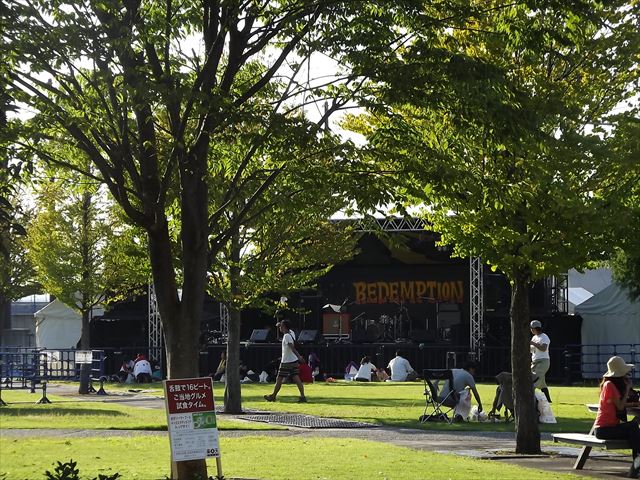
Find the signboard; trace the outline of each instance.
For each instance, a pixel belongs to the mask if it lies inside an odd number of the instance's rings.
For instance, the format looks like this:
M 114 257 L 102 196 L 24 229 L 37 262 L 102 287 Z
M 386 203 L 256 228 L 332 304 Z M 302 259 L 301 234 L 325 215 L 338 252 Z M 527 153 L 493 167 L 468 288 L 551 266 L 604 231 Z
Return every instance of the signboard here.
M 91 364 L 93 361 L 93 352 L 90 350 L 79 350 L 75 352 L 75 363 L 78 364 Z
M 211 377 L 169 380 L 164 381 L 165 400 L 172 457 L 173 462 L 203 459 L 209 457 L 220 457 L 219 450 L 219 440 L 213 393 L 213 385 Z

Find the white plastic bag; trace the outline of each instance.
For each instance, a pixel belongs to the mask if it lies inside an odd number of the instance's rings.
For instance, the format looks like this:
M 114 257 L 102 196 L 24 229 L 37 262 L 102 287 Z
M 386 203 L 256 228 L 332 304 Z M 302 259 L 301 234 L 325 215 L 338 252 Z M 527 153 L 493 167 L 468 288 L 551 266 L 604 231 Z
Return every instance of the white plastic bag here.
M 259 376 L 259 382 L 262 383 L 268 383 L 268 374 L 267 372 L 263 370 Z
M 535 394 L 539 416 L 539 422 L 547 424 L 553 424 L 557 423 L 556 419 L 552 411 L 551 406 L 546 398 L 543 393 L 536 391 Z
M 485 422 L 489 419 L 488 418 L 487 414 L 483 411 L 479 411 L 477 406 L 474 405 L 471 409 L 470 418 L 471 421 Z
M 459 401 L 455 408 L 455 415 L 459 415 L 466 420 L 470 416 L 471 408 L 471 392 L 467 389 L 462 390 L 464 391 L 459 392 Z

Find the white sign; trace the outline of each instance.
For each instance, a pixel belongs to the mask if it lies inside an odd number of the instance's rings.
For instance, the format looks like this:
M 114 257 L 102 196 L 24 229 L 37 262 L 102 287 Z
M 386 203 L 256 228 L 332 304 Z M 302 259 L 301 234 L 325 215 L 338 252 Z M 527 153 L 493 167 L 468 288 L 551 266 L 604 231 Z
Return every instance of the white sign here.
M 93 361 L 93 352 L 90 350 L 79 350 L 75 352 L 75 363 L 80 364 L 91 364 Z
M 211 377 L 171 380 L 166 380 L 164 384 L 169 436 L 173 461 L 184 461 L 202 459 L 209 457 L 220 457 L 219 448 L 219 440 L 213 395 L 213 385 Z

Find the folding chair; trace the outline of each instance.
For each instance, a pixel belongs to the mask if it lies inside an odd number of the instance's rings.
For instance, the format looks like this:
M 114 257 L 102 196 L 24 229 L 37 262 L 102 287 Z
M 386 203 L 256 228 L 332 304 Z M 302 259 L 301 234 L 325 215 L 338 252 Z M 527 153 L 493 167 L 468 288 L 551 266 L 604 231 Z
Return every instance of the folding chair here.
M 455 408 L 455 406 L 458 402 L 458 396 L 453 387 L 453 378 L 452 371 L 447 369 L 423 369 L 425 404 L 424 414 L 419 418 L 421 423 L 432 421 L 445 421 L 449 424 L 453 422 L 453 415 L 448 416 Z M 444 398 L 440 398 L 438 388 L 439 381 L 448 382 L 449 392 Z M 430 407 L 434 410 L 428 415 L 427 413 Z M 454 406 L 445 405 L 445 403 L 453 404 Z

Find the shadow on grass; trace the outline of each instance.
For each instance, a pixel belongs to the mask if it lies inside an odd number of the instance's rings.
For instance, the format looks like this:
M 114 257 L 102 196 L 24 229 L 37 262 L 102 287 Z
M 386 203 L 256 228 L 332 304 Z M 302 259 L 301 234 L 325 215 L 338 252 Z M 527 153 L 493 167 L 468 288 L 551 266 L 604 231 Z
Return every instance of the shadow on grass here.
M 309 401 L 316 405 L 337 406 L 342 405 L 346 406 L 369 407 L 383 407 L 387 408 L 400 407 L 415 407 L 416 402 L 424 402 L 423 397 L 418 397 L 412 400 L 411 399 L 393 400 L 391 404 L 388 398 L 380 398 L 346 397 L 320 396 L 314 395 L 309 397 Z M 296 403 L 298 398 L 296 392 L 281 394 L 278 397 L 278 402 L 283 404 L 290 403 Z M 262 396 L 249 395 L 243 394 L 243 401 L 252 402 L 261 402 L 269 405 Z
M 95 409 L 86 409 L 58 407 L 54 408 L 44 408 L 41 406 L 33 406 L 31 407 L 13 407 L 0 409 L 0 417 L 4 416 L 8 417 L 23 416 L 49 416 L 62 415 L 85 416 L 110 416 L 114 417 L 121 416 L 127 416 L 127 414 L 123 412 L 115 410 Z

